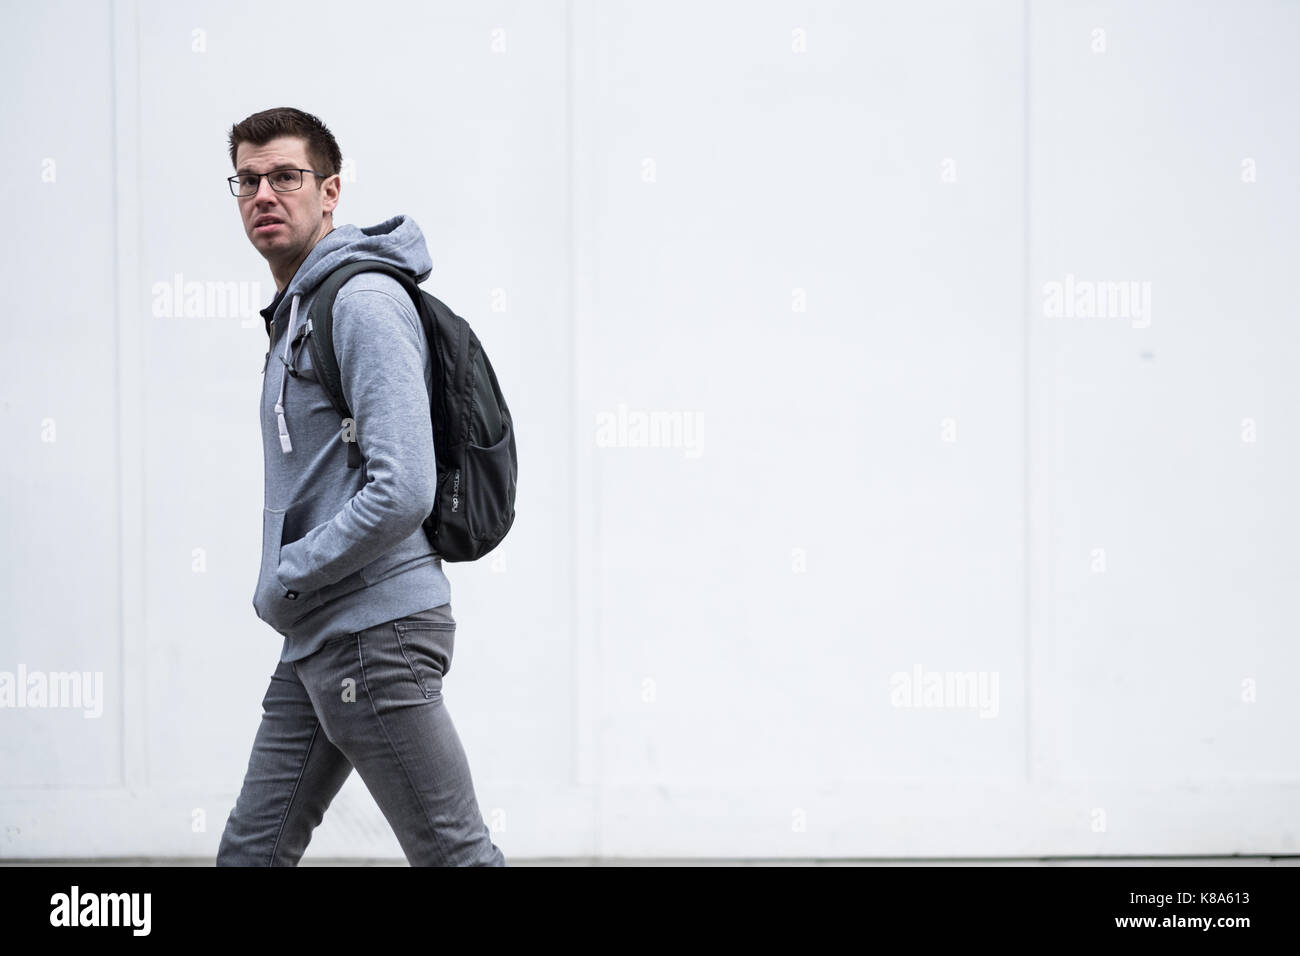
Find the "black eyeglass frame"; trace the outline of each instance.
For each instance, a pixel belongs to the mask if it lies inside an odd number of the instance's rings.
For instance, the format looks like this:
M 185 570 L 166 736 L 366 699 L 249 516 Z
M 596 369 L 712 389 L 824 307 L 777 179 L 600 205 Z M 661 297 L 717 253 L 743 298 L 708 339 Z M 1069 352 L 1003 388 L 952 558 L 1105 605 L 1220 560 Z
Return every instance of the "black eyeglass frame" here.
M 236 198 L 248 198 L 256 195 L 260 190 L 261 178 L 270 176 L 277 172 L 296 171 L 300 173 L 311 173 L 320 178 L 329 178 L 328 174 L 321 174 L 311 169 L 287 167 L 280 167 L 264 173 L 256 173 L 248 172 L 232 176 L 227 178 L 231 192 Z M 237 190 L 239 179 L 255 175 L 259 178 L 257 184 L 252 192 L 241 195 Z M 298 185 L 287 189 L 278 189 L 272 180 L 271 184 L 272 191 L 283 192 L 301 190 L 304 180 L 300 175 Z

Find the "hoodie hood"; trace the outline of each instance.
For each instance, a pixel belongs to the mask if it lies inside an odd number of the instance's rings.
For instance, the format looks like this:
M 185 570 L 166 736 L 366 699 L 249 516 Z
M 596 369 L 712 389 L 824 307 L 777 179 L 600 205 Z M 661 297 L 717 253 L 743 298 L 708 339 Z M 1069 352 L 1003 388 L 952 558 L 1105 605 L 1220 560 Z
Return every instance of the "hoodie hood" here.
M 373 226 L 362 228 L 349 224 L 334 229 L 317 242 L 299 268 L 287 287 L 279 292 L 267 308 L 260 310 L 270 339 L 270 322 L 279 320 L 286 298 L 290 301 L 290 312 L 297 311 L 295 299 L 313 292 L 328 274 L 341 265 L 361 259 L 375 259 L 390 263 L 414 275 L 417 282 L 423 282 L 432 272 L 432 263 L 423 234 L 414 219 L 400 214 Z
M 310 295 L 333 270 L 349 262 L 365 259 L 374 259 L 390 263 L 415 276 L 417 283 L 425 280 L 432 272 L 432 263 L 423 234 L 413 219 L 400 214 L 373 226 L 362 229 L 350 224 L 336 228 L 317 242 L 290 282 L 261 313 L 271 342 L 268 359 L 277 339 L 284 338 L 284 353 L 281 365 L 279 396 L 275 405 L 280 444 L 284 454 L 293 451 L 284 409 L 284 398 L 290 361 L 290 351 L 295 343 L 294 332 L 299 325 L 298 316 L 300 301 L 304 295 Z M 288 327 L 282 335 L 272 337 L 271 324 L 280 320 L 286 298 L 290 301 Z

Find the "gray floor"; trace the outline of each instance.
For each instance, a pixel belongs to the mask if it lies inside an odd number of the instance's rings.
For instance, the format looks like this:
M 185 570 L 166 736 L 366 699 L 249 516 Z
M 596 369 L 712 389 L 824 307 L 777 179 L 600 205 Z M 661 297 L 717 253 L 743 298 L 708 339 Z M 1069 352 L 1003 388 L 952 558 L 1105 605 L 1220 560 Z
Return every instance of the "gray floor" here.
M 1287 856 L 1173 857 L 1128 857 L 1100 858 L 1092 857 L 965 859 L 883 859 L 863 860 L 841 859 L 807 859 L 603 858 L 510 858 L 510 866 L 953 866 L 1126 866 L 1139 867 L 1164 866 L 1300 866 L 1300 855 Z M 23 860 L 0 858 L 0 866 L 211 866 L 214 860 L 203 858 L 106 858 L 96 859 Z M 303 858 L 302 866 L 407 866 L 405 859 L 377 859 Z

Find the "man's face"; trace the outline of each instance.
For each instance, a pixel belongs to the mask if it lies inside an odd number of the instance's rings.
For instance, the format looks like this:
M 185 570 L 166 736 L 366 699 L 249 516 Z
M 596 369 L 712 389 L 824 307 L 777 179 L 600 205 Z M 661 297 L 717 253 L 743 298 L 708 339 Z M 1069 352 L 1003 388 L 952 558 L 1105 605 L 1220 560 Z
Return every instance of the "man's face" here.
M 324 212 L 332 212 L 338 201 L 339 177 L 323 178 L 302 172 L 302 187 L 295 190 L 280 192 L 273 189 L 268 177 L 261 177 L 256 194 L 237 198 L 245 232 L 252 243 L 272 265 L 301 262 L 313 246 L 330 228 L 323 218 Z M 236 174 L 268 172 L 280 168 L 313 169 L 307 156 L 305 139 L 287 136 L 271 140 L 261 146 L 242 142 L 237 149 Z M 269 225 L 258 225 L 268 220 L 273 222 Z

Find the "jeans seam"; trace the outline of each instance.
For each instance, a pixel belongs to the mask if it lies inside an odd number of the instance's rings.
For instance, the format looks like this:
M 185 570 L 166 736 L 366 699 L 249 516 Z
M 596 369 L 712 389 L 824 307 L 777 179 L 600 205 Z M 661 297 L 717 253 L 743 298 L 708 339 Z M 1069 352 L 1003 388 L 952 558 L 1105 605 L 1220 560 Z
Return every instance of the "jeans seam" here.
M 367 696 L 371 703 L 372 711 L 390 749 L 395 756 L 411 790 L 414 794 L 441 860 L 447 862 L 449 858 L 421 793 L 403 759 L 400 751 L 394 744 L 383 719 L 378 710 L 374 693 L 370 687 L 364 661 L 364 651 L 362 641 L 358 640 L 358 655 L 362 678 L 365 685 Z
M 282 838 L 287 819 L 299 789 L 311 753 L 321 728 L 319 720 L 315 724 L 311 738 L 306 749 L 305 755 L 293 788 L 285 807 L 277 832 L 276 838 L 272 846 L 267 866 L 274 866 L 275 856 Z

